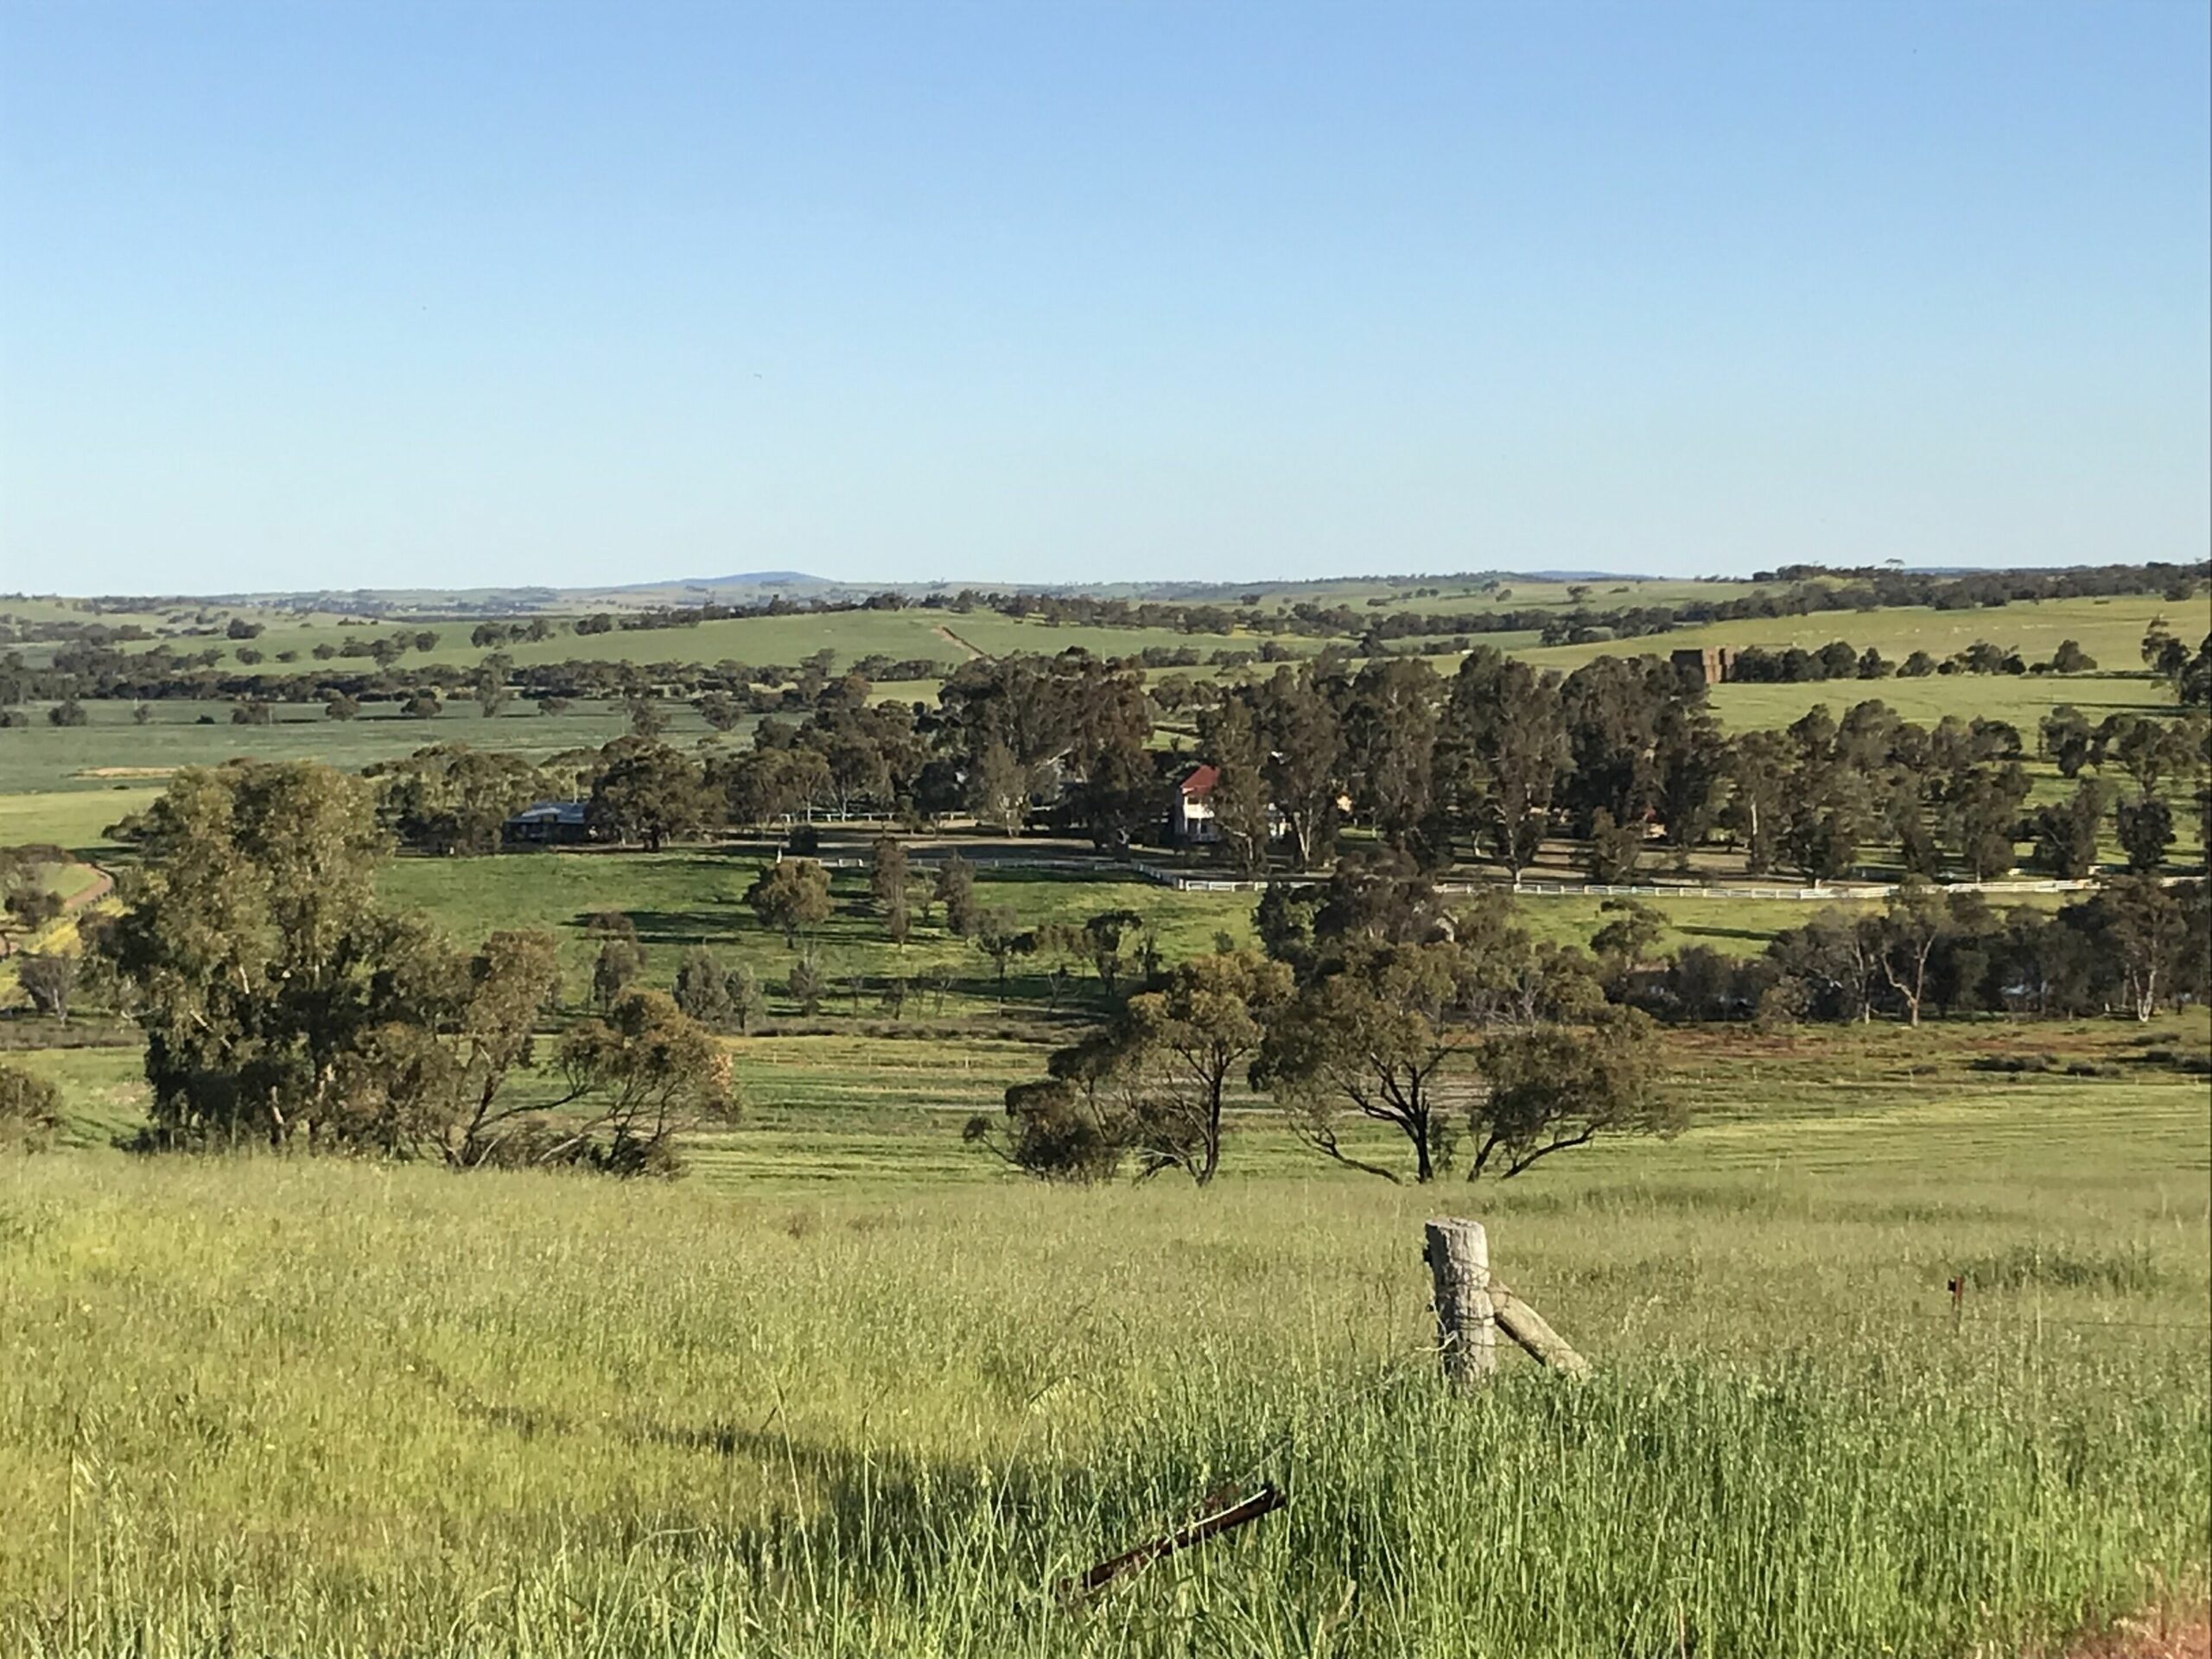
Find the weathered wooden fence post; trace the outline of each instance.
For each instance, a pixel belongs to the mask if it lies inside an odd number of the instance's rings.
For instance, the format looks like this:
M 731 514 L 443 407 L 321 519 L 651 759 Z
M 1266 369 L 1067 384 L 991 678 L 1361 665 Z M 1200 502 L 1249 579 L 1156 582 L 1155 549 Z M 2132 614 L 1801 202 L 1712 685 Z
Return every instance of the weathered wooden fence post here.
M 1456 1385 L 1476 1388 L 1487 1380 L 1497 1368 L 1497 1340 L 1499 1331 L 1546 1367 L 1579 1379 L 1591 1376 L 1591 1364 L 1491 1270 L 1486 1230 L 1479 1223 L 1460 1218 L 1444 1218 L 1425 1224 L 1425 1255 L 1432 1273 L 1443 1364 L 1446 1376 Z
M 1443 1367 L 1447 1378 L 1457 1386 L 1473 1389 L 1486 1382 L 1497 1366 L 1495 1310 L 1491 1298 L 1487 1238 L 1482 1224 L 1460 1218 L 1443 1218 L 1425 1224 L 1426 1255 L 1432 1275 Z

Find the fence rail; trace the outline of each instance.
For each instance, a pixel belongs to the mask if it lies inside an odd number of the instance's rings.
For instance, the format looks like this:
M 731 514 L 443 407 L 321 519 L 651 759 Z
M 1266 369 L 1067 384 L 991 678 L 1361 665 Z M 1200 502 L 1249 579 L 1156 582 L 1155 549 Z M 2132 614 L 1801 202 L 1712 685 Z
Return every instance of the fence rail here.
M 1438 893 L 1462 896 L 1497 890 L 1519 897 L 1702 899 L 1816 903 L 1880 900 L 1899 892 L 1902 883 L 1883 882 L 1753 887 L 1685 883 L 1625 884 L 1546 880 L 1506 881 L 1461 879 L 1434 882 Z M 1198 874 L 1135 859 L 1090 858 L 982 850 L 970 854 L 954 849 L 913 853 L 910 860 L 917 868 L 931 868 L 957 855 L 978 869 L 1033 869 L 1077 874 L 1129 875 L 1174 891 L 1202 893 L 1260 893 L 1269 885 L 1266 880 Z M 2096 888 L 2095 879 L 2044 879 L 1942 883 L 1942 892 L 2024 895 L 2085 892 Z M 815 861 L 829 870 L 865 868 L 872 861 L 863 857 L 829 856 Z

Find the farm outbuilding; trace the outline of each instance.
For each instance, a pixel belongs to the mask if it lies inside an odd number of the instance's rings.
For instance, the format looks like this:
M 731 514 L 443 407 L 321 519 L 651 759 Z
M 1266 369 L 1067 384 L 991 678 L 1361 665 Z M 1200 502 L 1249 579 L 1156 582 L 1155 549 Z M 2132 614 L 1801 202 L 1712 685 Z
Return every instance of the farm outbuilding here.
M 588 803 L 579 800 L 537 801 L 505 820 L 502 827 L 502 845 L 512 849 L 589 843 L 601 838 L 588 816 Z

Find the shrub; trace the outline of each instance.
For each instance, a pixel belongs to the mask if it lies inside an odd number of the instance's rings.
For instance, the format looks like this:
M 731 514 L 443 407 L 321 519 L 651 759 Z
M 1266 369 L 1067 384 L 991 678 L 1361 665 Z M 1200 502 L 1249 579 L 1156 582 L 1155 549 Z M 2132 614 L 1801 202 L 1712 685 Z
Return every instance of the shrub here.
M 12 1067 L 0 1066 L 0 1147 L 30 1152 L 42 1150 L 61 1123 L 61 1096 L 54 1083 Z

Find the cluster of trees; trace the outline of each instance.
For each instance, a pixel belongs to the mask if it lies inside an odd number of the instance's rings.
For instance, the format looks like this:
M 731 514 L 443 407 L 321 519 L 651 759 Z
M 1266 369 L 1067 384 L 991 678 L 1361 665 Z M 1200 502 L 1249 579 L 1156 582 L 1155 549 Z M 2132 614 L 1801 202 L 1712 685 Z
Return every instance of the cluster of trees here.
M 1370 825 L 1384 844 L 1433 869 L 1473 856 L 1518 874 L 1553 835 L 1578 837 L 1587 872 L 1599 881 L 1625 880 L 1656 849 L 1681 864 L 1696 847 L 1725 836 L 1756 874 L 1784 868 L 1817 882 L 1843 874 L 1871 844 L 1891 848 L 1908 873 L 1988 877 L 2012 867 L 2024 839 L 2059 874 L 2086 874 L 2112 793 L 2069 804 L 2067 836 L 2024 809 L 2029 790 L 2021 734 L 2004 721 L 1951 717 L 1924 728 L 1871 699 L 1837 716 L 1821 705 L 1784 729 L 1724 735 L 1707 707 L 1703 683 L 1657 658 L 1599 658 L 1562 677 L 1478 646 L 1446 682 L 1417 659 L 1371 660 L 1355 673 L 1331 657 L 1248 685 L 1224 687 L 1198 713 L 1202 753 L 1220 769 L 1211 801 L 1226 855 L 1245 870 L 1262 869 L 1278 842 L 1298 869 L 1325 860 L 1345 820 Z M 2110 769 L 2135 786 L 2120 822 L 2138 868 L 2154 868 L 2174 837 L 2163 791 L 2193 774 L 2201 810 L 2212 816 L 2212 729 L 2194 709 L 2178 721 L 2124 713 L 2092 729 L 2067 710 L 2042 735 L 2064 765 Z
M 2050 658 L 2031 664 L 2018 652 L 1980 641 L 1940 660 L 1924 650 L 1914 649 L 1900 664 L 1884 657 L 1874 645 L 1858 650 L 1840 639 L 1814 651 L 1795 646 L 1775 650 L 1751 645 L 1735 652 L 1728 672 L 1731 681 L 1748 683 L 1815 683 L 1844 679 L 1873 680 L 1895 676 L 1909 678 L 1955 674 L 2075 674 L 2094 671 L 2098 664 L 2075 639 L 2062 640 Z
M 971 1120 L 966 1135 L 1027 1173 L 1054 1180 L 1098 1181 L 1134 1163 L 1141 1176 L 1180 1168 L 1203 1185 L 1219 1170 L 1229 1094 L 1236 1083 L 1271 1098 L 1306 1146 L 1342 1164 L 1393 1180 L 1431 1181 L 1463 1161 L 1468 1178 L 1516 1175 L 1549 1155 L 1611 1134 L 1673 1134 L 1683 1122 L 1681 1104 L 1659 1086 L 1649 1016 L 1606 1001 L 1598 960 L 1581 950 L 1540 943 L 1515 924 L 1505 897 L 1493 893 L 1447 914 L 1431 886 L 1406 861 L 1386 855 L 1345 858 L 1325 886 L 1271 886 L 1260 908 L 1262 952 L 1229 948 L 1147 975 L 1109 1023 L 1052 1055 L 1044 1077 L 1008 1090 L 1003 1118 Z M 1403 1144 L 1393 1162 L 1347 1131 L 1355 1123 L 1382 1128 Z
M 2070 707 L 2048 715 L 2035 739 L 2078 792 L 2030 810 L 2025 739 L 2003 721 L 1949 717 L 1925 728 L 1869 699 L 1837 715 L 1820 705 L 1783 729 L 1722 733 L 1700 680 L 1656 658 L 1599 658 L 1562 677 L 1478 647 L 1446 679 L 1416 658 L 1351 663 L 1330 652 L 1249 683 L 1194 690 L 1198 751 L 1219 772 L 1211 799 L 1224 857 L 1247 871 L 1326 863 L 1345 824 L 1358 824 L 1429 870 L 1482 860 L 1518 877 L 1549 838 L 1573 837 L 1593 880 L 1622 882 L 1655 857 L 1684 865 L 1694 849 L 1719 841 L 1741 851 L 1752 874 L 1785 869 L 1815 882 L 1840 877 L 1878 846 L 1909 874 L 1991 878 L 2027 855 L 2037 868 L 2069 878 L 2091 873 L 2109 831 L 2138 872 L 2159 868 L 2176 837 L 2177 792 L 2212 819 L 2212 721 L 2193 708 L 2175 720 L 2121 711 L 2094 725 Z M 445 854 L 493 851 L 504 818 L 536 798 L 584 797 L 606 836 L 652 848 L 721 825 L 761 827 L 855 813 L 926 822 L 963 811 L 1008 835 L 1041 820 L 1118 850 L 1164 817 L 1171 759 L 1152 748 L 1154 708 L 1140 668 L 1073 652 L 968 663 L 947 680 L 937 707 L 871 702 L 868 681 L 850 675 L 820 684 L 804 719 L 760 721 L 749 749 L 688 753 L 658 741 L 655 704 L 636 706 L 638 734 L 533 766 L 513 757 L 442 744 L 375 767 L 387 828 L 406 845 Z M 734 725 L 734 708 L 709 696 L 700 705 L 713 725 Z
M 145 1033 L 150 1147 L 246 1144 L 439 1159 L 453 1166 L 575 1164 L 625 1174 L 672 1169 L 677 1132 L 733 1108 L 727 1060 L 709 1033 L 663 993 L 626 990 L 603 1001 L 599 1015 L 561 1022 L 557 942 L 543 931 L 500 930 L 471 950 L 454 948 L 420 915 L 388 909 L 375 896 L 375 872 L 387 849 L 369 783 L 304 762 L 188 770 L 137 822 L 141 861 L 123 879 L 121 912 L 92 935 L 91 966 L 105 995 Z
M 2185 599 L 2208 575 L 2208 566 L 2152 563 L 2069 569 L 1979 572 L 1952 577 L 1884 569 L 1836 570 L 1797 565 L 1753 578 L 1766 588 L 1732 597 L 1592 608 L 1587 586 L 1569 588 L 1570 610 L 1545 607 L 1365 614 L 1346 604 L 1302 599 L 1283 607 L 1262 607 L 1256 594 L 1233 604 L 1180 601 L 1138 601 L 1080 594 L 1027 593 L 959 595 L 954 609 L 985 605 L 1007 615 L 1070 625 L 1177 629 L 1189 633 L 1269 632 L 1357 639 L 1370 646 L 1427 636 L 1537 631 L 1548 645 L 1643 637 L 1713 623 L 1910 606 L 1953 611 L 2024 601 L 2152 593 Z M 1483 586 L 1501 601 L 1511 591 L 1490 582 Z
M 633 734 L 594 750 L 562 752 L 539 766 L 456 744 L 434 746 L 368 770 L 379 786 L 387 827 L 407 846 L 444 854 L 493 851 L 504 819 L 535 798 L 588 797 L 592 819 L 609 838 L 652 848 L 721 825 L 759 827 L 832 813 L 842 818 L 861 811 L 917 820 L 965 810 L 1010 834 L 1022 830 L 1039 798 L 1049 798 L 1061 823 L 1082 827 L 1103 847 L 1122 847 L 1164 810 L 1162 762 L 1150 749 L 1151 715 L 1139 671 L 1072 652 L 1056 658 L 1015 658 L 969 664 L 949 680 L 936 711 L 870 701 L 868 683 L 852 675 L 822 686 L 804 721 L 762 720 L 748 749 L 691 754 L 657 741 L 652 719 L 633 721 Z M 702 711 L 719 726 L 728 711 L 708 701 Z
M 1777 935 L 1762 956 L 1738 958 L 1696 944 L 1662 957 L 1651 948 L 1664 931 L 1664 918 L 1633 900 L 1608 901 L 1611 916 L 1592 943 L 1604 967 L 1607 995 L 1669 1022 L 1895 1020 L 1917 1027 L 1925 1016 L 1998 1013 L 2020 1017 L 2074 1018 L 2115 1012 L 2145 1020 L 2162 1007 L 2203 1001 L 2212 991 L 2212 908 L 2205 883 L 2113 874 L 2088 896 L 2054 911 L 2029 906 L 1993 906 L 1985 897 L 1909 879 L 1878 910 L 1830 908 Z
M 18 652 L 0 658 L 0 704 L 35 699 L 216 700 L 240 697 L 297 705 L 328 702 L 340 696 L 360 702 L 404 702 L 419 696 L 479 697 L 488 681 L 505 695 L 524 696 L 542 706 L 555 699 L 721 696 L 740 713 L 804 710 L 832 677 L 832 655 L 825 650 L 797 664 L 580 659 L 519 665 L 495 650 L 476 664 L 421 664 L 398 670 L 397 635 L 384 639 L 314 647 L 315 665 L 289 672 L 245 673 L 219 669 L 219 651 L 177 653 L 165 645 L 133 653 L 103 645 L 73 650 L 43 668 L 26 664 Z M 889 664 L 897 671 L 923 670 L 916 677 L 931 677 L 938 665 L 918 661 Z M 348 670 L 333 664 L 331 658 L 367 658 L 374 666 Z M 260 663 L 261 652 L 249 645 L 238 652 L 241 664 Z M 278 662 L 295 662 L 297 652 L 277 652 Z

